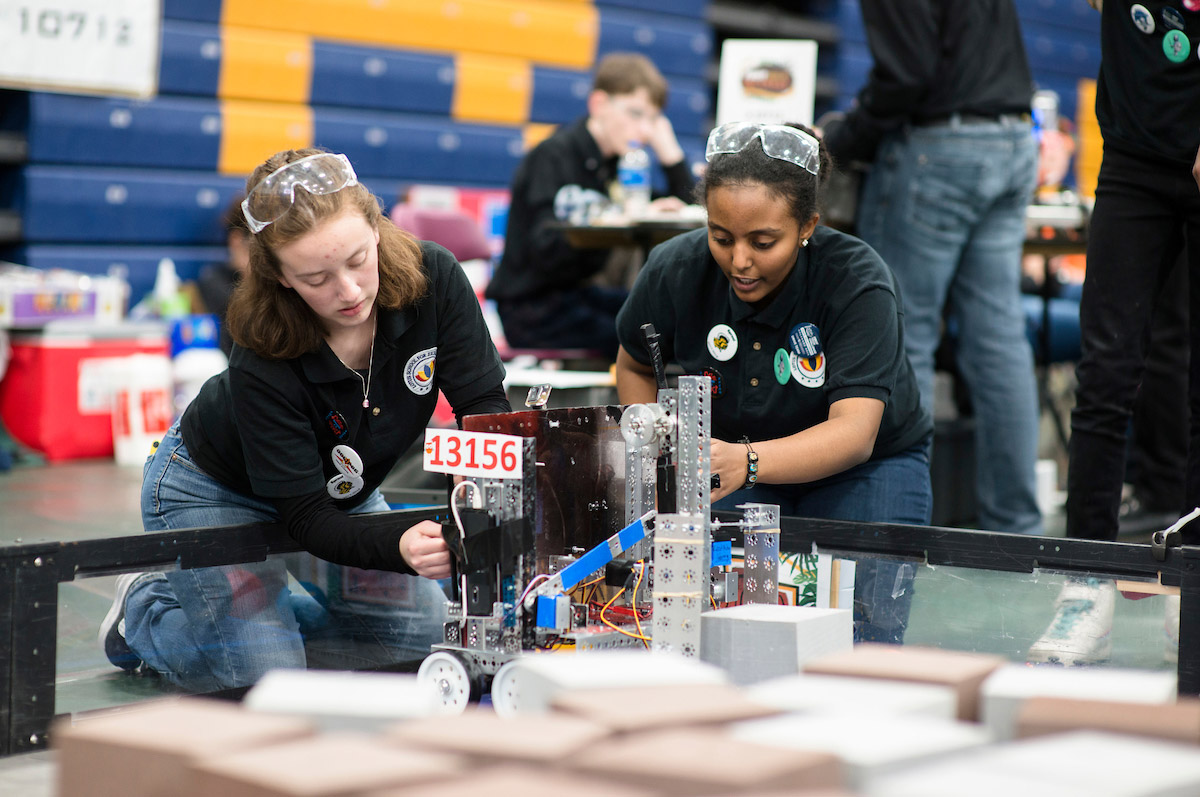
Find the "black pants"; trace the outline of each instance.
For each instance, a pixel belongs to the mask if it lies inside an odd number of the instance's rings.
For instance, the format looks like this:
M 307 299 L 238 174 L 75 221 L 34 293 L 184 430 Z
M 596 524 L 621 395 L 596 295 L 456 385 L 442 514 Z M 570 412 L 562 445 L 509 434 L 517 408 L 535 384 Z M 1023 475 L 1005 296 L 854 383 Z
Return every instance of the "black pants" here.
M 1143 375 L 1153 307 L 1181 252 L 1187 252 L 1190 318 L 1200 318 L 1200 191 L 1187 166 L 1173 166 L 1140 159 L 1106 147 L 1099 176 L 1096 205 L 1089 229 L 1087 270 L 1081 304 L 1082 357 L 1077 370 L 1077 403 L 1072 415 L 1072 432 L 1068 479 L 1067 533 L 1070 537 L 1111 540 L 1116 538 L 1129 420 Z M 1189 374 L 1189 404 L 1191 416 L 1185 498 L 1189 507 L 1200 502 L 1200 446 L 1197 442 L 1200 417 L 1200 365 Z M 1189 328 L 1191 349 L 1197 351 L 1200 323 Z
M 1144 510 L 1154 513 L 1177 513 L 1181 515 L 1190 510 L 1184 504 L 1188 427 L 1188 366 L 1189 358 L 1188 323 L 1187 268 L 1181 257 L 1158 298 L 1152 316 L 1149 348 L 1142 383 L 1134 408 L 1126 480 L 1134 486 L 1134 493 Z

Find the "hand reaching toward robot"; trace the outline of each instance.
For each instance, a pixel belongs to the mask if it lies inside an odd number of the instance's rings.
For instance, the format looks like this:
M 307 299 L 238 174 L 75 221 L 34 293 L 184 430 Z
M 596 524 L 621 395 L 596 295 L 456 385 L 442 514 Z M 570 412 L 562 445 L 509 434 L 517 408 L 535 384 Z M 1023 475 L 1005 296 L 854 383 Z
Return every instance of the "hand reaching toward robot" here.
M 710 473 L 717 478 L 713 480 L 714 487 L 710 493 L 710 502 L 715 502 L 741 488 L 746 481 L 748 464 L 745 445 L 738 443 L 730 443 L 713 438 L 710 442 Z
M 422 577 L 433 579 L 447 578 L 451 575 L 450 554 L 442 535 L 440 524 L 427 520 L 410 527 L 401 537 L 399 545 L 401 554 L 407 563 Z

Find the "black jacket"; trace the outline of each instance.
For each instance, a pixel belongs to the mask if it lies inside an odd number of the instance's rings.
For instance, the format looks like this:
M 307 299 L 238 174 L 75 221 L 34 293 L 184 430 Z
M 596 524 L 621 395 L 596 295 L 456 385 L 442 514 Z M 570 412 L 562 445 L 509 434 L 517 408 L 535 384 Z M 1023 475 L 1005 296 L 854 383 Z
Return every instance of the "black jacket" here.
M 531 150 L 519 166 L 513 178 L 504 252 L 500 264 L 488 286 L 486 296 L 492 299 L 516 299 L 543 295 L 550 291 L 577 287 L 601 270 L 607 261 L 609 249 L 575 249 L 567 242 L 564 233 L 549 226 L 555 223 L 554 200 L 560 188 L 572 184 L 607 195 L 617 173 L 617 157 L 606 158 L 587 129 L 585 117 L 563 128 Z M 690 202 L 693 182 L 686 159 L 666 169 L 670 194 Z
M 829 125 L 824 136 L 832 156 L 839 161 L 872 161 L 879 141 L 886 132 L 909 123 L 921 124 L 942 119 L 954 113 L 985 116 L 1029 112 L 1033 90 L 1031 75 L 1020 30 L 1019 19 L 1012 0 L 861 0 L 863 19 L 874 64 L 866 85 L 859 92 L 856 105 L 841 122 Z

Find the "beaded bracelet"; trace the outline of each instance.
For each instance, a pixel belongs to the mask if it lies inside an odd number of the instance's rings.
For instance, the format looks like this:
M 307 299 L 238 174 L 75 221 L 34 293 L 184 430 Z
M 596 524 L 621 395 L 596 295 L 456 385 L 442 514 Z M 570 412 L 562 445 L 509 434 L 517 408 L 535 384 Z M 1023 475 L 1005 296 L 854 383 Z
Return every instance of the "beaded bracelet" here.
M 747 477 L 742 489 L 748 489 L 753 488 L 757 481 L 758 477 L 758 455 L 753 449 L 748 436 L 744 436 L 738 441 L 747 446 Z

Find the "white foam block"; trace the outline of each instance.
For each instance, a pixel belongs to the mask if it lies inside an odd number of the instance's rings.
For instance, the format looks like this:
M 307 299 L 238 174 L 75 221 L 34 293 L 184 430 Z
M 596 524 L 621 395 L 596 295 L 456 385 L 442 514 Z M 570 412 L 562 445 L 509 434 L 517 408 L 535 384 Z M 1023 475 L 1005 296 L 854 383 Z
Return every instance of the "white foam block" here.
M 825 655 L 850 650 L 853 646 L 852 614 L 850 610 L 758 604 L 747 604 L 707 612 L 702 615 L 700 658 L 727 671 L 733 683 L 746 684 L 798 673 L 806 661 Z
M 943 763 L 918 766 L 897 775 L 871 783 L 865 792 L 871 797 L 949 797 L 953 795 L 987 795 L 1018 794 L 1022 797 L 1102 795 L 1109 797 L 1193 797 L 1200 792 L 1200 747 L 1093 731 L 1081 731 L 995 745 L 959 756 Z M 1006 784 L 1009 791 L 994 791 L 993 784 Z M 956 783 L 955 788 L 941 788 L 940 784 Z
M 746 689 L 751 698 L 772 707 L 791 712 L 815 712 L 869 715 L 880 714 L 912 714 L 951 720 L 956 718 L 957 692 L 948 686 L 801 673 L 797 675 L 764 681 Z
M 1146 703 L 1169 703 L 1175 701 L 1177 694 L 1177 678 L 1174 672 L 1157 672 L 1110 668 L 1070 668 L 1031 666 L 1020 664 L 1011 664 L 1000 667 L 987 677 L 981 686 L 981 718 L 997 739 L 1006 740 L 1015 738 L 1017 717 L 1024 700 L 1034 697 L 1051 697 Z
M 849 787 L 858 788 L 875 778 L 886 776 L 902 768 L 934 757 L 982 746 L 990 742 L 990 736 L 980 726 L 970 723 L 917 716 L 879 715 L 867 717 L 844 714 L 792 714 L 784 716 L 733 724 L 730 732 L 737 738 L 762 744 L 832 753 L 843 760 Z
M 245 696 L 242 704 L 252 711 L 308 717 L 324 730 L 375 730 L 397 721 L 434 716 L 437 712 L 438 700 L 428 685 L 420 683 L 415 675 L 406 674 L 279 669 L 267 672 Z
M 713 665 L 683 655 L 632 650 L 602 650 L 590 652 L 524 656 L 510 663 L 520 696 L 518 710 L 522 713 L 538 713 L 548 711 L 555 695 L 568 691 L 687 684 L 727 684 L 728 679 L 724 671 Z

